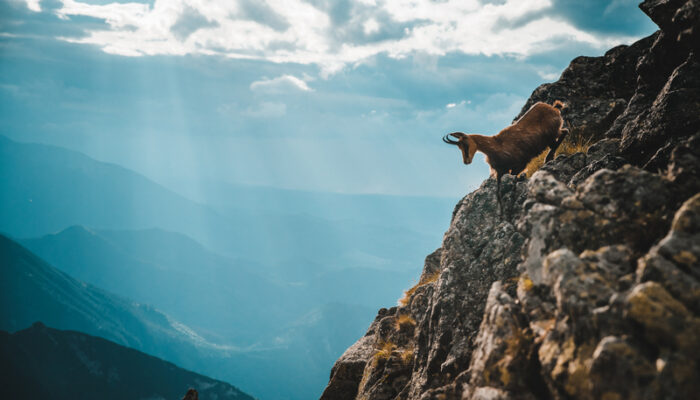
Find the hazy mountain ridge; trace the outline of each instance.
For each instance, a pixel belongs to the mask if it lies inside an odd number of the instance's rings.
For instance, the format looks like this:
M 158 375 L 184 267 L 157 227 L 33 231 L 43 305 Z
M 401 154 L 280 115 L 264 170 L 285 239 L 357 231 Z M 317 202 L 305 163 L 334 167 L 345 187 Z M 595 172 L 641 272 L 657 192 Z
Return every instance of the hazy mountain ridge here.
M 423 232 L 416 232 L 396 223 L 396 218 L 386 224 L 376 219 L 371 223 L 357 222 L 347 219 L 341 224 L 295 211 L 288 213 L 266 213 L 228 206 L 226 214 L 216 211 L 207 205 L 192 201 L 134 172 L 115 165 L 99 162 L 79 153 L 51 146 L 15 142 L 5 137 L 0 137 L 0 205 L 0 230 L 15 237 L 25 238 L 54 233 L 73 225 L 81 225 L 96 229 L 128 230 L 157 228 L 186 234 L 216 252 L 237 258 L 248 258 L 265 265 L 292 265 L 299 259 L 313 253 L 314 261 L 341 267 L 355 266 L 376 257 L 378 266 L 388 263 L 404 266 L 424 248 L 430 248 L 435 240 Z M 347 241 L 357 242 L 353 252 L 347 253 Z M 359 258 L 353 254 L 366 254 L 372 257 Z M 407 244 L 397 250 L 396 242 Z M 436 204 L 444 204 L 444 199 L 435 199 Z M 331 203 L 344 197 L 338 194 Z M 219 197 L 211 201 L 226 202 Z M 279 191 L 275 193 L 295 193 L 291 191 Z
M 296 276 L 294 282 L 286 282 L 281 279 L 267 279 L 268 272 L 258 266 L 259 273 L 250 269 L 251 263 L 241 260 L 234 260 L 212 253 L 185 236 L 153 229 L 146 231 L 104 231 L 75 226 L 55 234 L 36 239 L 22 240 L 23 244 L 53 265 L 79 279 L 143 303 L 152 304 L 218 342 L 246 346 L 257 344 L 266 347 L 292 323 L 310 310 L 325 303 L 336 302 L 356 304 L 367 307 L 393 303 L 395 295 L 410 284 L 413 272 L 384 271 L 371 268 L 352 268 L 321 270 L 307 276 Z M 214 314 L 217 318 L 211 318 L 204 311 Z
M 700 58 L 700 3 L 696 0 L 658 1 L 648 0 L 639 5 L 662 30 L 632 45 L 615 47 L 601 57 L 581 57 L 574 59 L 558 81 L 538 87 L 521 112 L 537 101 L 561 100 L 568 104 L 563 114 L 573 133 L 592 143 L 586 152 L 557 157 L 525 181 L 505 175 L 502 186 L 506 216 L 498 217 L 494 179 L 489 179 L 458 203 L 441 247 L 426 258 L 420 284 L 396 307 L 381 309 L 368 330 L 335 364 L 322 400 L 449 399 L 555 399 L 688 399 L 700 393 L 700 296 Z
M 261 214 L 286 210 L 291 214 L 310 215 L 336 223 L 341 223 L 349 221 L 369 225 L 375 224 L 380 220 L 384 226 L 389 221 L 390 225 L 424 233 L 444 229 L 447 223 L 442 210 L 451 208 L 454 202 L 452 198 L 398 195 L 356 194 L 345 194 L 285 189 L 245 185 L 236 185 L 219 182 L 197 182 L 190 185 L 195 189 L 181 189 L 185 196 L 201 203 L 205 203 L 224 215 L 234 215 L 243 210 Z
M 328 304 L 274 329 L 279 338 L 253 346 L 220 346 L 207 341 L 190 328 L 151 306 L 135 303 L 77 280 L 51 266 L 18 244 L 0 234 L 0 330 L 16 331 L 27 327 L 38 320 L 53 328 L 75 330 L 101 337 L 175 363 L 181 367 L 237 384 L 242 389 L 261 398 L 290 399 L 302 399 L 318 395 L 328 367 L 338 352 L 358 334 L 371 317 L 367 306 Z M 309 348 L 311 337 L 322 337 L 326 332 L 336 332 L 330 342 Z M 335 322 L 340 317 L 342 331 L 334 331 Z
M 0 331 L 0 379 L 5 397 L 17 399 L 43 398 L 60 399 L 91 398 L 96 399 L 179 399 L 190 387 L 198 390 L 200 399 L 222 400 L 227 399 L 253 400 L 254 399 L 227 383 L 215 380 L 177 367 L 170 363 L 104 339 L 77 332 L 57 330 L 36 322 L 31 327 L 12 334 Z
M 210 344 L 164 314 L 148 305 L 138 304 L 77 280 L 51 266 L 18 244 L 0 234 L 0 273 L 2 278 L 0 282 L 0 329 L 13 332 L 27 327 L 37 320 L 55 328 L 77 330 L 109 339 L 119 344 L 134 348 L 177 362 L 177 353 L 173 348 L 189 347 L 192 351 L 201 346 L 203 350 L 217 348 Z
M 93 231 L 78 225 L 55 234 L 36 239 L 22 240 L 23 244 L 37 254 L 62 270 L 79 279 L 144 303 L 157 305 L 161 309 L 199 330 L 216 332 L 216 336 L 226 339 L 227 343 L 250 344 L 260 337 L 260 331 L 251 331 L 245 328 L 247 322 L 257 314 L 257 310 L 246 306 L 248 300 L 264 293 L 270 315 L 282 318 L 283 309 L 276 311 L 271 307 L 284 307 L 285 287 L 265 279 L 230 259 L 211 253 L 187 237 L 158 230 L 140 231 Z M 207 317 L 204 310 L 210 310 L 217 318 Z M 264 326 L 268 330 L 274 326 Z

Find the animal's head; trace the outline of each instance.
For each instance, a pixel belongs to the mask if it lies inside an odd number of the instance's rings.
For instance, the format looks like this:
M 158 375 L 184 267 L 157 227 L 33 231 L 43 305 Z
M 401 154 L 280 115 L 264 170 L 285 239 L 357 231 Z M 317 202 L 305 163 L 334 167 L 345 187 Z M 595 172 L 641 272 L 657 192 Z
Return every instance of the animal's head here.
M 468 135 L 464 133 L 460 132 L 455 132 L 444 136 L 443 139 L 444 142 L 449 144 L 458 146 L 462 153 L 463 157 L 463 162 L 467 165 L 471 163 L 473 158 L 476 151 L 476 144 L 472 138 Z

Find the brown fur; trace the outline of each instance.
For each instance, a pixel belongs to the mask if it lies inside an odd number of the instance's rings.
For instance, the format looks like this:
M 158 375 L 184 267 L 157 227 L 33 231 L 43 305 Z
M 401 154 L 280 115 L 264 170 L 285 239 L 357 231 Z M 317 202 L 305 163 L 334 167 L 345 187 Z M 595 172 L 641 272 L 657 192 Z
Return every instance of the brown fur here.
M 564 129 L 560 109 L 565 108 L 565 104 L 558 100 L 551 105 L 540 102 L 533 105 L 520 119 L 493 136 L 486 136 L 475 134 L 467 134 L 460 132 L 455 132 L 448 135 L 459 140 L 455 142 L 443 139 L 448 143 L 457 145 L 461 150 L 465 164 L 470 164 L 476 151 L 480 151 L 486 155 L 486 161 L 491 167 L 492 173 L 497 179 L 499 189 L 497 193 L 502 215 L 502 208 L 500 200 L 500 179 L 502 175 L 507 174 L 517 175 L 524 170 L 530 160 L 549 147 L 549 152 L 545 161 L 552 160 L 556 150 L 568 133 L 568 129 Z

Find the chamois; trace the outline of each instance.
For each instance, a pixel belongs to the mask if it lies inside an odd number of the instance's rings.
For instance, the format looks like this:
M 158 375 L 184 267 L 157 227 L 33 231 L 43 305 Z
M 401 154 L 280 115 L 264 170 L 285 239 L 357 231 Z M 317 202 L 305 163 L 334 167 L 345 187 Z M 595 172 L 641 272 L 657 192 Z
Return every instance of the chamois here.
M 462 152 L 464 164 L 470 164 L 476 151 L 480 151 L 485 154 L 487 163 L 491 166 L 491 176 L 495 176 L 497 180 L 497 198 L 499 206 L 500 215 L 504 216 L 500 190 L 500 183 L 502 175 L 507 174 L 517 175 L 526 168 L 530 160 L 549 147 L 545 162 L 552 160 L 557 149 L 568 133 L 568 129 L 563 128 L 564 122 L 561 116 L 561 110 L 566 105 L 557 99 L 552 105 L 540 102 L 533 105 L 520 119 L 493 136 L 455 132 L 444 136 L 443 141 L 448 144 L 457 145 Z M 450 137 L 457 139 L 453 141 Z

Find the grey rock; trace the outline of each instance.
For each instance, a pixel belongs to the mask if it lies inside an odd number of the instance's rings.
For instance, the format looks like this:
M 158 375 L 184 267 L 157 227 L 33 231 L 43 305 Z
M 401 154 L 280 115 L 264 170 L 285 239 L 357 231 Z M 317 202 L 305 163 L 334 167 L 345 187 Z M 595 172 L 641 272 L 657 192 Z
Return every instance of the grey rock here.
M 693 49 L 696 53 L 700 48 L 700 27 L 697 21 L 700 20 L 700 1 L 696 0 L 686 1 L 681 8 L 677 10 L 673 17 L 672 22 L 677 27 L 674 29 L 678 32 L 677 41 L 687 47 Z
M 617 155 L 620 144 L 620 139 L 602 139 L 589 147 L 586 153 L 587 158 L 588 162 L 595 162 L 600 160 L 606 157 L 613 156 Z
M 569 181 L 569 187 L 575 188 L 596 172 L 604 169 L 616 171 L 628 163 L 626 159 L 612 155 L 606 155 L 594 161 L 591 162 L 576 172 Z
M 631 121 L 626 124 L 622 131 L 622 139 L 621 146 L 622 154 L 634 161 L 647 163 L 653 154 L 670 139 L 675 139 L 693 134 L 700 130 L 700 63 L 697 56 L 691 54 L 684 62 L 674 69 L 669 77 L 652 102 Z
M 700 315 L 700 194 L 691 198 L 677 214 L 669 234 L 655 246 L 651 250 L 646 256 L 640 259 L 637 274 L 640 282 L 655 281 L 660 282 L 667 291 L 695 313 Z
M 674 147 L 669 160 L 667 178 L 676 184 L 682 198 L 687 198 L 700 191 L 700 131 Z
M 531 178 L 528 187 L 529 193 L 527 194 L 537 202 L 554 205 L 560 205 L 563 199 L 573 194 L 573 192 L 553 176 L 544 170 L 539 170 Z
M 528 331 L 527 321 L 515 299 L 508 295 L 504 290 L 501 282 L 495 282 L 489 293 L 479 334 L 474 344 L 475 350 L 469 370 L 469 384 L 465 385 L 462 397 L 473 399 L 487 398 L 502 399 L 536 399 L 540 393 L 533 380 L 522 372 L 527 370 L 533 362 L 534 355 L 533 351 L 532 334 Z
M 570 155 L 560 155 L 554 160 L 544 165 L 540 170 L 548 172 L 554 176 L 558 180 L 562 182 L 567 182 L 579 171 L 586 165 L 586 155 L 583 153 L 577 153 Z

